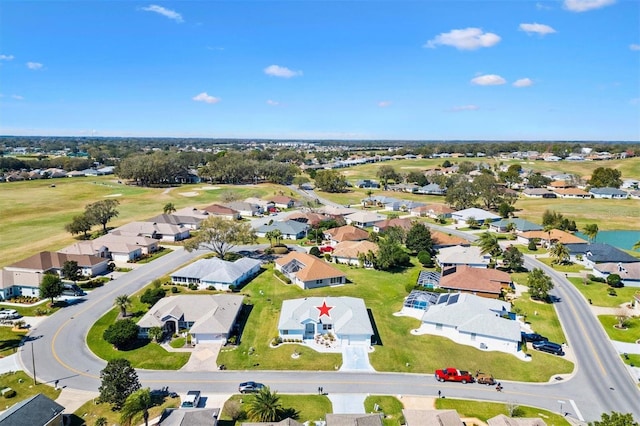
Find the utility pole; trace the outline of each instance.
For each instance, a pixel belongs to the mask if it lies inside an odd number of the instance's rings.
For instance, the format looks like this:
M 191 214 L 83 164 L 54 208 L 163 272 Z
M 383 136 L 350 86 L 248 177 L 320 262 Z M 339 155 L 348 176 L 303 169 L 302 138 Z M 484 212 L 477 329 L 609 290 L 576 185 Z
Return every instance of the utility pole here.
M 33 340 L 31 343 L 32 355 L 32 359 L 33 377 L 34 385 L 37 385 L 36 378 L 35 359 L 34 353 Z

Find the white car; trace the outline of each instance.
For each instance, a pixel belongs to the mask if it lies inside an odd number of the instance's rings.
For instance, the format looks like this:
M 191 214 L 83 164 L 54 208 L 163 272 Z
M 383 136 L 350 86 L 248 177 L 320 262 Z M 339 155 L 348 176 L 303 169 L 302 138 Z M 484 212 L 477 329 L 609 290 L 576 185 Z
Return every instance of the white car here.
M 13 319 L 19 318 L 20 316 L 16 310 L 12 309 L 0 309 L 0 320 Z

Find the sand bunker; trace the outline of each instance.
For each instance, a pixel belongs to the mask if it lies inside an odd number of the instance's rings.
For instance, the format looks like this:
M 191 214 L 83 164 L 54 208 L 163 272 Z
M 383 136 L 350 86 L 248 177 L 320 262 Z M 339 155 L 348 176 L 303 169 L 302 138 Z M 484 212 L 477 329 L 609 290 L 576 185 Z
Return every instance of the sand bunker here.
M 103 197 L 119 197 L 123 195 L 120 193 L 115 194 L 106 195 Z
M 201 190 L 215 190 L 222 189 L 218 186 L 205 186 L 201 187 Z
M 194 197 L 199 195 L 199 193 L 194 191 L 190 191 L 192 192 L 188 192 L 178 193 L 181 195 L 187 197 Z

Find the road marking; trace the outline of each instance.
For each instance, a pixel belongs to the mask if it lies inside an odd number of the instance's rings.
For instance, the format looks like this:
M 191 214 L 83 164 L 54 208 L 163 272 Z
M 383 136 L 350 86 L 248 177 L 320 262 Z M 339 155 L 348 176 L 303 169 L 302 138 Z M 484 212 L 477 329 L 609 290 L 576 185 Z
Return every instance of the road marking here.
M 576 415 L 580 421 L 584 421 L 584 419 L 576 404 L 575 405 L 575 401 L 571 399 L 569 401 L 574 410 Z

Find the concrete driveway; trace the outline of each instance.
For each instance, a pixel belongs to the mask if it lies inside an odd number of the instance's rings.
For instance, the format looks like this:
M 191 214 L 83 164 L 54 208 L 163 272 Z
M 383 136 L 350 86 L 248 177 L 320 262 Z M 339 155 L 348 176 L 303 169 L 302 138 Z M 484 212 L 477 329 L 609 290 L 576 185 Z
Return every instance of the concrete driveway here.
M 222 346 L 222 344 L 215 344 L 197 344 L 195 348 L 193 348 L 191 356 L 188 361 L 179 371 L 218 371 L 218 366 L 216 363 L 217 357 Z
M 342 349 L 343 364 L 339 371 L 367 371 L 371 372 L 375 371 L 370 364 L 368 354 L 368 347 L 360 345 L 344 345 Z

